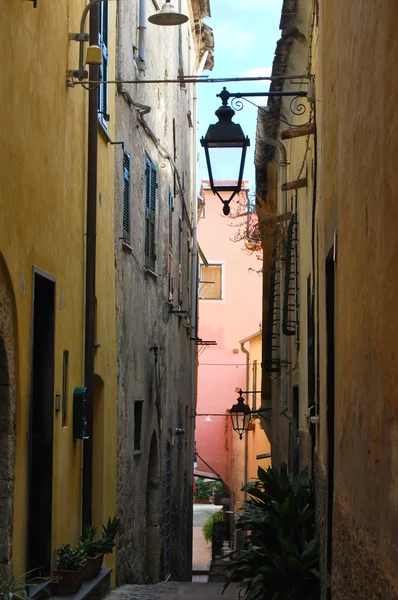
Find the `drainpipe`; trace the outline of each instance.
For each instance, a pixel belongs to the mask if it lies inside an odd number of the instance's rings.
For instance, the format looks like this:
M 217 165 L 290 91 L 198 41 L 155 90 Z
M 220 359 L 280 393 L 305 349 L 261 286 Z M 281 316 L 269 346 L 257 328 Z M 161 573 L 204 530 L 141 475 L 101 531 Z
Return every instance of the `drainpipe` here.
M 194 184 L 192 226 L 192 276 L 191 299 L 191 388 L 190 408 L 189 439 L 190 446 L 188 453 L 188 505 L 189 509 L 188 520 L 188 564 L 190 565 L 188 575 L 189 581 L 192 575 L 193 524 L 193 484 L 195 443 L 194 445 L 197 386 L 196 351 L 196 341 L 198 329 L 198 251 L 197 224 L 197 213 L 198 207 L 196 189 L 196 161 L 193 161 L 193 179 Z M 193 83 L 193 122 L 197 123 L 197 86 Z
M 280 397 L 280 414 L 291 420 L 291 415 L 288 409 L 288 401 L 287 397 L 288 391 L 288 378 L 287 369 L 288 365 L 287 348 L 287 343 L 286 338 L 281 330 L 281 374 Z M 283 184 L 287 182 L 287 154 L 286 149 L 281 140 L 264 136 L 263 141 L 267 144 L 276 148 L 279 153 L 279 164 L 280 178 Z M 281 216 L 287 213 L 287 190 L 282 191 L 281 208 Z M 280 294 L 280 302 L 284 296 L 284 268 L 281 269 Z
M 240 342 L 241 351 L 246 354 L 246 390 L 249 390 L 249 377 L 250 369 L 249 356 L 249 352 L 244 346 L 245 342 Z M 246 485 L 248 482 L 248 432 L 246 432 L 245 439 L 245 447 L 244 470 L 244 484 Z M 244 491 L 244 501 L 248 500 L 247 499 L 247 491 Z
M 147 30 L 146 0 L 140 0 L 139 9 L 139 24 L 138 29 L 139 33 L 138 38 L 138 56 L 136 59 L 137 66 L 140 71 L 145 71 L 146 49 L 146 28 Z
M 95 293 L 96 257 L 97 164 L 98 150 L 98 89 L 94 88 L 89 91 L 88 126 L 87 198 L 86 243 L 85 332 L 85 354 L 84 358 L 85 378 L 85 386 L 87 390 L 87 425 L 88 439 L 83 440 L 83 470 L 82 493 L 82 520 L 83 528 L 92 523 L 92 475 L 93 453 L 93 411 L 94 389 L 94 359 Z M 98 5 L 93 5 L 90 11 L 90 45 L 98 45 L 99 19 Z M 99 79 L 99 65 L 90 65 L 89 72 L 89 79 L 94 81 Z

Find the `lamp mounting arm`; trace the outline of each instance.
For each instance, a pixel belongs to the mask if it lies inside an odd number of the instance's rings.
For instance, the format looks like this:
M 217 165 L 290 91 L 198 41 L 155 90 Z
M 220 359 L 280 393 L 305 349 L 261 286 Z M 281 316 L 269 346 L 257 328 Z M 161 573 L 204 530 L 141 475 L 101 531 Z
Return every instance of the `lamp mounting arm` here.
M 304 90 L 288 92 L 287 91 L 277 92 L 269 91 L 271 92 L 259 92 L 237 93 L 230 93 L 224 86 L 222 92 L 216 95 L 217 97 L 221 98 L 223 106 L 226 106 L 230 98 L 235 98 L 258 97 L 307 97 L 307 91 Z
M 73 33 L 69 34 L 69 39 L 79 42 L 79 65 L 78 70 L 73 70 L 68 72 L 69 76 L 77 78 L 80 80 L 88 78 L 88 72 L 84 68 L 84 43 L 89 42 L 89 34 L 85 32 L 85 25 L 87 16 L 90 11 L 93 7 L 97 5 L 101 2 L 107 2 L 110 0 L 91 0 L 85 7 L 82 14 L 80 24 L 80 33 Z

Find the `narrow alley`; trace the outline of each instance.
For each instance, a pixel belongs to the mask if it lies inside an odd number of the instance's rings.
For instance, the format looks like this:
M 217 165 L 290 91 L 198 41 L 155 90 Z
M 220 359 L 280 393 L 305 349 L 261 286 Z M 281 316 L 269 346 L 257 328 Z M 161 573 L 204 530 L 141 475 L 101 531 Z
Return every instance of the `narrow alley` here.
M 3 0 L 0 25 L 0 475 L 0 600 L 398 600 L 398 0 Z

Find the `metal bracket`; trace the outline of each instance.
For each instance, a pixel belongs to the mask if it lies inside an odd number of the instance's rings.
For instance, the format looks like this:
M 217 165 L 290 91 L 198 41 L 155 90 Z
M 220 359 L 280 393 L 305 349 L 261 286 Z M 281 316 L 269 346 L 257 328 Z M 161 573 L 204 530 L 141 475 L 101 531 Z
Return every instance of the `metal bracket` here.
M 89 40 L 89 34 L 87 33 L 83 33 L 77 32 L 79 33 L 69 33 L 69 40 L 71 40 L 79 42 L 88 42 Z
M 81 70 L 68 70 L 67 73 L 67 78 L 78 79 L 80 80 L 89 78 L 88 77 L 88 71 L 84 70 L 80 71 Z

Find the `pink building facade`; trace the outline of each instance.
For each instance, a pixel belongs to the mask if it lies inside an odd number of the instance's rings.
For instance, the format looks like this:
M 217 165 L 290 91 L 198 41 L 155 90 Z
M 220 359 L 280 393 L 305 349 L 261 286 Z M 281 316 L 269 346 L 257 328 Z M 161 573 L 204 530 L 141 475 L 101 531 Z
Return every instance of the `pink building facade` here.
M 261 261 L 256 253 L 248 249 L 248 241 L 245 237 L 248 220 L 248 216 L 234 217 L 235 212 L 246 212 L 249 187 L 245 181 L 238 199 L 231 202 L 231 215 L 227 217 L 222 214 L 222 203 L 211 191 L 208 181 L 202 181 L 201 191 L 201 214 L 198 225 L 198 237 L 201 250 L 201 261 L 199 275 L 199 324 L 198 391 L 196 427 L 197 472 L 217 473 L 228 488 L 232 489 L 233 449 L 232 436 L 239 437 L 232 430 L 229 410 L 236 401 L 238 388 L 246 389 L 247 374 L 250 367 L 248 355 L 242 348 L 240 342 L 261 328 L 262 294 Z M 241 442 L 243 451 L 245 442 L 243 438 Z M 216 342 L 215 346 L 208 342 Z

